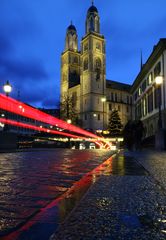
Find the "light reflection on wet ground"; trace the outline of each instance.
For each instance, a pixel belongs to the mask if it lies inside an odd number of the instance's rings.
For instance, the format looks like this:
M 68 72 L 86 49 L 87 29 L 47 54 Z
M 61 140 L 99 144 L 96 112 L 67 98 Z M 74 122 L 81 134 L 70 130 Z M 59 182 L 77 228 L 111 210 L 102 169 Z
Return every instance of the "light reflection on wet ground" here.
M 0 154 L 0 192 L 1 196 L 0 201 L 0 231 L 1 236 L 17 228 L 26 222 L 38 213 L 42 209 L 44 210 L 46 206 L 49 206 L 49 203 L 54 201 L 68 190 L 73 184 L 79 180 L 88 172 L 94 169 L 111 155 L 111 153 L 107 151 L 91 150 L 83 151 L 75 150 L 57 149 L 54 151 L 32 152 L 16 153 L 8 153 Z M 63 203 L 61 200 L 61 206 L 59 206 L 60 212 L 59 217 L 63 219 L 71 207 L 71 202 L 79 200 L 80 193 L 74 189 L 76 191 L 75 195 L 78 193 L 78 200 L 76 196 L 74 201 L 69 195 L 70 201 Z M 79 183 L 84 187 L 82 188 L 78 187 L 81 191 L 85 192 L 86 184 Z M 95 181 L 96 174 L 90 180 Z M 55 227 L 55 221 L 53 226 L 50 224 L 49 226 Z M 48 208 L 46 213 L 49 214 Z M 48 218 L 48 224 L 49 222 L 49 216 Z M 23 237 L 19 239 L 24 239 Z

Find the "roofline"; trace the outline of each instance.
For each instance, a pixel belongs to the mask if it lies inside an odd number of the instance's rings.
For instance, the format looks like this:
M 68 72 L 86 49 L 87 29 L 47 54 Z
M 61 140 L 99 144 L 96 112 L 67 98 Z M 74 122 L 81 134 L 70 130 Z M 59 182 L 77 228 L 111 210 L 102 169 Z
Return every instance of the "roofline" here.
M 154 64 L 156 60 L 162 53 L 165 48 L 166 50 L 166 38 L 160 38 L 159 42 L 153 47 L 153 50 L 146 62 L 147 63 L 143 64 L 143 67 L 142 68 L 135 79 L 132 85 L 131 89 L 131 93 L 133 93 L 140 83 L 140 79 L 141 81 L 146 75 L 149 71 L 149 70 Z

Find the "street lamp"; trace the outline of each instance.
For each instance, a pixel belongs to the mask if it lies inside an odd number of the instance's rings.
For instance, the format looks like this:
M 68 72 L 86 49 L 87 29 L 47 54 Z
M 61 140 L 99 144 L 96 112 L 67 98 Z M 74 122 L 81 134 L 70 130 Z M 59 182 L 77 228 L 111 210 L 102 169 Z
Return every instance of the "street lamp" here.
M 101 101 L 103 104 L 103 131 L 104 129 L 104 104 L 106 101 L 106 97 L 102 97 L 101 100 Z
M 12 87 L 8 80 L 7 80 L 3 87 L 3 89 L 7 97 L 8 97 L 11 91 L 12 91 Z M 4 130 L 4 131 L 8 131 L 9 130 L 9 126 L 6 124 L 5 123 Z M 8 120 L 8 115 L 6 111 L 6 120 Z
M 67 119 L 67 123 L 70 124 L 72 123 L 71 119 Z
M 7 80 L 3 87 L 3 89 L 6 94 L 6 96 L 10 96 L 9 95 L 12 90 L 12 87 L 8 80 Z
M 161 91 L 161 86 L 163 82 L 163 76 L 156 76 L 155 81 L 156 85 L 158 88 L 158 97 L 159 111 L 158 126 L 159 130 L 160 129 L 162 128 L 162 124 L 161 109 L 161 96 L 162 98 Z

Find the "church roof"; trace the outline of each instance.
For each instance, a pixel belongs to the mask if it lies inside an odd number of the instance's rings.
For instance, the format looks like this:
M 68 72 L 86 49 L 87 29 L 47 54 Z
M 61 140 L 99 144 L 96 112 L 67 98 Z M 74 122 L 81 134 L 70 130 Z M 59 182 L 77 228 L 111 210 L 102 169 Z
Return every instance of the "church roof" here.
M 90 13 L 97 12 L 98 14 L 98 12 L 97 8 L 93 5 L 88 9 L 88 13 Z
M 66 29 L 68 30 L 72 30 L 76 31 L 76 29 L 74 25 L 73 24 L 69 25 L 70 26 Z
M 131 86 L 131 85 L 123 83 L 122 83 L 115 81 L 110 80 L 106 80 L 106 87 L 108 88 L 117 89 L 118 90 L 130 92 Z

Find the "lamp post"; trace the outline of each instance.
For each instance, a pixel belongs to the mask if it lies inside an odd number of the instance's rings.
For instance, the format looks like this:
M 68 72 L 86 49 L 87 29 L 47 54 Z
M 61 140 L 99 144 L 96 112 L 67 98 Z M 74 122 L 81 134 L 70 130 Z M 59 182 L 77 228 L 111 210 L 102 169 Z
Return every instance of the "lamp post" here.
M 5 91 L 6 96 L 10 96 L 9 95 L 12 90 L 12 87 L 8 80 L 7 80 L 3 87 L 4 93 Z
M 72 123 L 71 119 L 67 119 L 67 123 L 70 124 Z
M 156 86 L 158 87 L 158 97 L 159 111 L 158 125 L 158 129 L 161 129 L 162 128 L 162 124 L 161 109 L 161 96 L 162 98 L 161 91 L 161 86 L 163 82 L 163 77 L 161 76 L 157 76 L 155 79 Z
M 104 129 L 104 104 L 106 101 L 106 97 L 102 97 L 101 100 L 101 101 L 103 104 L 103 131 Z
M 7 97 L 8 97 L 11 91 L 12 91 L 12 87 L 8 80 L 7 80 L 5 84 L 3 85 L 3 89 Z M 4 127 L 4 131 L 8 131 L 9 130 L 9 126 L 6 124 Z M 8 119 L 7 110 L 6 112 L 6 121 Z

